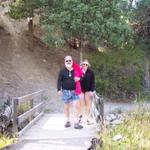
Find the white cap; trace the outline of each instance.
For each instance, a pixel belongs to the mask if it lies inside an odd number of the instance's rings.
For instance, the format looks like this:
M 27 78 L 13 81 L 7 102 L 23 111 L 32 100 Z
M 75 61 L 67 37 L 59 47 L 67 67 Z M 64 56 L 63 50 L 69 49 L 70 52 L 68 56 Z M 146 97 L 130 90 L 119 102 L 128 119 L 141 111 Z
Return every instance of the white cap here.
M 72 57 L 70 56 L 66 56 L 65 58 L 65 62 L 67 60 L 72 60 Z

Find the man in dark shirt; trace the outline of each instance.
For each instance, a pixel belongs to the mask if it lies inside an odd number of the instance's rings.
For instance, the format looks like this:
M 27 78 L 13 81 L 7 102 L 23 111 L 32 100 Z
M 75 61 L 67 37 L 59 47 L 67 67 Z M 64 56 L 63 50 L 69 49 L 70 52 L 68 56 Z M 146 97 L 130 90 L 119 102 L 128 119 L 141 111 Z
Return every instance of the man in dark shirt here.
M 80 129 L 84 127 L 83 126 L 79 124 L 78 119 L 80 103 L 79 102 L 79 96 L 75 94 L 75 81 L 81 80 L 78 77 L 74 78 L 74 72 L 73 65 L 73 61 L 71 56 L 66 56 L 65 59 L 65 68 L 62 69 L 59 74 L 57 83 L 57 87 L 58 93 L 61 97 L 63 102 L 64 102 L 64 112 L 66 119 L 65 128 L 66 126 L 66 128 L 71 126 L 70 119 L 70 111 L 71 103 L 74 102 L 76 107 L 76 121 L 74 125 L 75 130 L 76 129 Z

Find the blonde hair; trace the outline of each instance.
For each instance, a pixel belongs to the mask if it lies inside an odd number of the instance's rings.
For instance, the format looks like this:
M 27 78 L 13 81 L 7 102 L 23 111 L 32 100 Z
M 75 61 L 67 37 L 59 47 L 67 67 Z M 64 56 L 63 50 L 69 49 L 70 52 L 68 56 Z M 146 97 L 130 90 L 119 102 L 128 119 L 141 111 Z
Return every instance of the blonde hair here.
M 89 59 L 83 59 L 82 63 L 80 64 L 87 63 L 89 67 L 91 66 L 88 60 Z

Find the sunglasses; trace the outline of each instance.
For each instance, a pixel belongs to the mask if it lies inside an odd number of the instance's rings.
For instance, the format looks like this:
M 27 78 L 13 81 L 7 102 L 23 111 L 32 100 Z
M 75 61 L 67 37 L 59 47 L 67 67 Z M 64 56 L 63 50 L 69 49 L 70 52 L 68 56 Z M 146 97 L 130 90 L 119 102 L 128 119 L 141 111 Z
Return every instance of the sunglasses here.
M 64 62 L 72 62 L 72 60 L 67 60 Z
M 88 64 L 81 64 L 84 66 L 88 66 Z

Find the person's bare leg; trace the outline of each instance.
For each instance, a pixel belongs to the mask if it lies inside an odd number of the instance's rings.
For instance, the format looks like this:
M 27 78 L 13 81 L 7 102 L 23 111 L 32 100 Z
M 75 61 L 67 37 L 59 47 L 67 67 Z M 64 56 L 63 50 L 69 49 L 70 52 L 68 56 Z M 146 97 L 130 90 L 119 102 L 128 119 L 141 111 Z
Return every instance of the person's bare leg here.
M 77 129 L 82 129 L 83 127 L 83 126 L 79 124 L 79 120 L 78 116 L 79 118 L 80 108 L 80 100 L 76 100 L 75 102 L 74 100 L 75 107 L 75 111 L 76 109 L 75 114 L 75 118 L 74 116 L 75 119 L 74 124 L 74 128 Z
M 86 109 L 85 107 L 86 111 L 86 119 L 89 120 L 90 116 L 90 111 L 91 101 L 91 97 L 90 92 L 86 92 L 85 95 L 85 105 Z
M 81 106 L 80 101 L 81 100 L 77 100 L 74 102 L 75 106 L 75 122 L 77 123 L 78 122 L 78 118 L 80 114 L 81 108 L 80 104 Z
M 67 121 L 65 122 L 70 121 L 70 105 L 72 104 L 68 103 L 65 103 L 64 106 L 64 113 L 66 120 Z
M 79 118 L 82 114 L 84 103 L 84 94 L 82 92 L 79 96 L 80 100 L 79 101 Z

